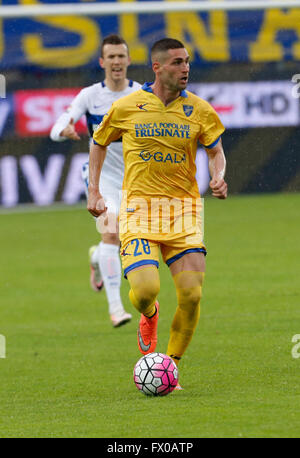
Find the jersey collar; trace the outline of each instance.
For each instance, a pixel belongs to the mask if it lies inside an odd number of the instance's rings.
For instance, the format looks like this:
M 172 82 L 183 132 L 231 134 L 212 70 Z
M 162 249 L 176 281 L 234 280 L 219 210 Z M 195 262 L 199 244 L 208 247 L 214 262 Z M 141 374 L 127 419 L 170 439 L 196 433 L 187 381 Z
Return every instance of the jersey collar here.
M 141 89 L 147 92 L 152 93 L 153 93 L 151 86 L 154 83 L 152 82 L 145 82 Z M 186 98 L 188 97 L 187 91 L 183 90 L 180 92 L 180 96 Z
M 133 80 L 130 79 L 129 82 L 128 87 L 133 87 Z M 101 82 L 101 84 L 103 88 L 106 87 L 104 80 Z

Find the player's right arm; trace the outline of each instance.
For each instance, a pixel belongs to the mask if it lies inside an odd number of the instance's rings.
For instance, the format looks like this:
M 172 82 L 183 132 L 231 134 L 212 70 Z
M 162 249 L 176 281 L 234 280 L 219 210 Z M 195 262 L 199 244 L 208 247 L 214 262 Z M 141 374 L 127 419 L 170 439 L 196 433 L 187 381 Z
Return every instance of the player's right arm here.
M 111 107 L 108 113 L 104 117 L 98 128 L 94 131 L 93 140 L 91 143 L 89 155 L 89 176 L 88 199 L 87 209 L 92 215 L 97 217 L 106 211 L 105 204 L 103 199 L 99 191 L 100 183 L 100 176 L 103 164 L 106 154 L 106 147 L 113 141 L 115 141 L 120 138 L 122 131 L 121 126 L 123 117 L 118 111 L 116 107 L 116 101 Z
M 75 129 L 75 125 L 78 120 L 85 114 L 87 110 L 86 96 L 86 87 L 75 97 L 72 103 L 68 109 L 63 113 L 59 117 L 53 126 L 50 133 L 50 138 L 54 141 L 60 142 L 68 139 L 75 140 L 81 140 Z
M 78 134 L 75 129 L 74 120 L 75 119 L 71 118 L 68 124 L 60 133 L 60 137 L 69 138 L 67 139 L 76 140 L 80 140 L 80 136 Z
M 91 142 L 90 150 L 89 155 L 89 177 L 88 194 L 87 209 L 93 216 L 97 217 L 106 211 L 105 203 L 103 198 L 100 193 L 99 188 L 99 180 L 103 164 L 106 154 L 106 147 L 95 143 L 96 142 Z

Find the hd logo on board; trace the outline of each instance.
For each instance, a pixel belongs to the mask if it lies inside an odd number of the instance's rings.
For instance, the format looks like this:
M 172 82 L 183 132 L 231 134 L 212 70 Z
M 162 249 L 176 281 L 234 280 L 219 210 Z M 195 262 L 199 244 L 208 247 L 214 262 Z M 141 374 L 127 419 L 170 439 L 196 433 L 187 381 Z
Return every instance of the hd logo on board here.
M 226 128 L 270 127 L 275 127 L 294 126 L 299 125 L 299 104 L 298 99 L 293 96 L 295 91 L 292 81 L 286 80 L 280 81 L 239 82 L 227 83 L 193 83 L 188 88 L 197 95 L 210 103 L 217 112 Z

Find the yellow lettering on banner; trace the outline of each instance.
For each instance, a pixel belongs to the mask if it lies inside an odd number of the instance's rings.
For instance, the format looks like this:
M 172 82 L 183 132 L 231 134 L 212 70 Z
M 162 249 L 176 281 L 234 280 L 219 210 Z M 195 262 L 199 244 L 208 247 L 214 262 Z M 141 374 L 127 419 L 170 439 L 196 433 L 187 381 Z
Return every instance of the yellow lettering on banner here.
M 278 9 L 273 9 L 269 10 L 266 10 L 264 16 L 264 21 L 256 42 L 250 45 L 250 59 L 255 62 L 270 61 L 279 61 L 283 59 L 284 55 L 284 49 L 282 44 L 276 42 L 277 32 L 284 30 L 294 30 L 297 34 L 299 41 L 293 45 L 292 51 L 295 59 L 300 59 L 300 9 L 291 9 L 286 12 Z
M 139 39 L 139 29 L 138 14 L 121 14 L 119 17 L 119 25 L 120 35 L 124 38 L 128 45 L 130 54 L 131 60 L 133 64 L 143 64 L 147 62 L 148 54 L 148 49 L 146 45 L 142 43 Z M 135 1 L 137 0 L 118 0 L 121 2 Z
M 223 11 L 213 11 L 208 13 L 209 17 L 209 31 L 208 31 L 202 18 L 196 12 L 174 12 L 166 13 L 165 17 L 166 21 L 166 36 L 178 39 L 184 43 L 192 59 L 196 50 L 204 60 L 211 61 L 228 61 L 230 57 L 228 36 L 227 33 L 227 14 Z M 186 36 L 190 36 L 190 41 L 187 41 Z
M 74 33 L 79 35 L 81 39 L 79 45 L 67 47 L 44 47 L 43 40 L 40 34 L 27 34 L 22 37 L 22 41 L 25 54 L 28 56 L 28 60 L 37 65 L 55 68 L 67 68 L 79 66 L 88 63 L 91 57 L 99 50 L 100 44 L 100 33 L 99 29 L 93 20 L 84 17 L 70 16 L 44 17 L 38 17 L 38 21 L 50 26 L 60 28 L 66 31 Z M 20 3 L 25 4 L 38 4 L 37 0 L 21 0 Z

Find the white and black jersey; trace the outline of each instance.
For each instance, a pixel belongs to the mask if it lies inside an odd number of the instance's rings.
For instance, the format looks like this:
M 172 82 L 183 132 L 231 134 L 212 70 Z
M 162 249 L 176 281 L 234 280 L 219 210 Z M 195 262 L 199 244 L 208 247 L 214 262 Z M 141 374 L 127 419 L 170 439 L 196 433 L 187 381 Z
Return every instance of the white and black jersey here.
M 141 85 L 137 82 L 130 80 L 128 85 L 123 91 L 113 92 L 102 82 L 97 83 L 83 89 L 79 93 L 74 99 L 69 108 L 58 118 L 51 131 L 50 136 L 53 141 L 63 141 L 67 138 L 59 135 L 69 123 L 72 118 L 75 124 L 82 116 L 86 116 L 87 125 L 91 139 L 94 131 L 101 122 L 104 116 L 110 108 L 113 102 L 141 88 Z M 122 143 L 121 138 L 120 141 L 113 142 L 108 146 L 106 158 L 104 162 L 101 174 L 101 181 L 109 182 L 111 186 L 121 190 L 124 172 L 124 167 Z

